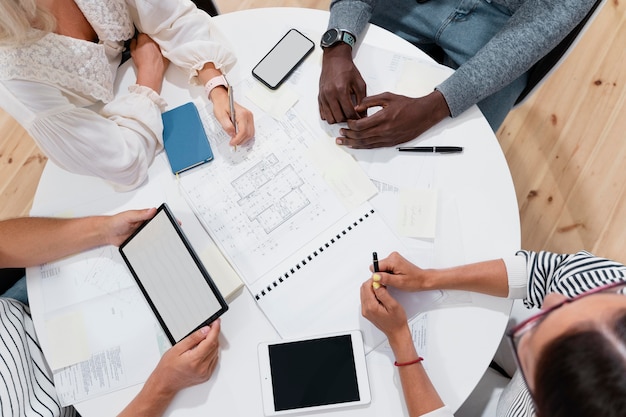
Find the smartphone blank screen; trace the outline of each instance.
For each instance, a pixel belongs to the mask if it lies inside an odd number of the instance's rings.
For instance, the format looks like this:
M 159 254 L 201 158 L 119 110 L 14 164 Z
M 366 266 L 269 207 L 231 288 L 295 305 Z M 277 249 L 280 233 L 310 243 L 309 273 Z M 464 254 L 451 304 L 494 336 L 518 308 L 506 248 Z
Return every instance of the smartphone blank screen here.
M 274 47 L 257 65 L 252 71 L 253 75 L 272 89 L 276 88 L 307 55 L 313 50 L 314 46 L 313 42 L 295 29 L 291 29 Z
M 155 217 L 146 223 L 128 240 L 120 247 L 120 251 L 131 271 L 168 336 L 173 343 L 177 342 L 204 323 L 219 316 L 227 309 L 227 305 L 206 272 L 198 264 L 197 258 L 185 238 L 179 232 L 175 219 L 171 218 L 161 205 Z

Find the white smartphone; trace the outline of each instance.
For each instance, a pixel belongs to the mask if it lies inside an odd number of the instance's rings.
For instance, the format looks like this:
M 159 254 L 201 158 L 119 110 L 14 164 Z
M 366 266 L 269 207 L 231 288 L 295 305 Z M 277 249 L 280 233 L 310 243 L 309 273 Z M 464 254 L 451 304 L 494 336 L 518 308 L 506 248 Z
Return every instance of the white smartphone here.
M 252 75 L 272 90 L 279 87 L 284 81 L 297 67 L 314 49 L 314 42 L 296 29 L 290 29 L 278 42 L 260 61 L 252 70 Z
M 266 416 L 277 416 L 296 413 L 328 410 L 340 407 L 367 405 L 371 400 L 362 336 L 359 330 L 312 337 L 259 343 L 258 350 L 264 412 Z

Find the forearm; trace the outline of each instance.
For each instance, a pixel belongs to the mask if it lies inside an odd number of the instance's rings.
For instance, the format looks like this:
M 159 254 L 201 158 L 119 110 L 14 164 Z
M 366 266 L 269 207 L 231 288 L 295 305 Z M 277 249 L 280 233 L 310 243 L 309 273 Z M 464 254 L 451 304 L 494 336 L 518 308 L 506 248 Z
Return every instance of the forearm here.
M 509 289 L 507 271 L 504 263 L 502 259 L 498 259 L 444 269 L 439 269 L 425 270 L 424 290 L 437 289 L 451 289 L 472 291 L 502 297 L 507 297 Z
M 131 16 L 141 32 L 146 33 L 158 43 L 164 56 L 170 60 L 173 64 L 182 68 L 189 72 L 190 80 L 194 83 L 201 81 L 196 78 L 198 72 L 208 62 L 214 63 L 215 67 L 225 73 L 229 71 L 236 63 L 236 57 L 228 47 L 229 42 L 218 29 L 208 14 L 197 9 L 191 2 L 169 1 L 155 2 L 137 1 L 130 8 Z
M 220 70 L 216 68 L 214 63 L 210 62 L 205 64 L 198 72 L 198 80 L 201 85 L 205 85 L 208 81 L 215 77 L 219 76 L 223 74 Z
M 470 59 L 461 65 L 450 77 L 437 87 L 445 97 L 453 117 L 457 116 L 473 105 L 507 85 L 527 71 L 541 58 L 556 46 L 582 19 L 593 4 L 593 0 L 569 0 L 558 2 L 550 2 L 543 0 L 526 0 L 499 32 Z
M 37 217 L 12 219 L 0 222 L 0 267 L 28 267 L 48 262 L 101 245 L 107 244 L 106 226 L 106 217 L 101 216 L 73 219 L 39 218 Z
M 416 417 L 440 408 L 445 406 L 429 378 L 421 362 L 414 364 L 396 367 L 399 374 L 408 411 L 411 417 Z M 418 354 L 415 349 L 408 327 L 406 327 L 400 334 L 389 337 L 389 343 L 394 353 L 395 359 L 398 363 L 404 363 L 412 361 L 418 358 Z
M 124 409 L 117 417 L 161 417 L 177 393 L 175 391 L 165 389 L 159 386 L 158 382 L 151 376 L 146 382 L 138 394 Z

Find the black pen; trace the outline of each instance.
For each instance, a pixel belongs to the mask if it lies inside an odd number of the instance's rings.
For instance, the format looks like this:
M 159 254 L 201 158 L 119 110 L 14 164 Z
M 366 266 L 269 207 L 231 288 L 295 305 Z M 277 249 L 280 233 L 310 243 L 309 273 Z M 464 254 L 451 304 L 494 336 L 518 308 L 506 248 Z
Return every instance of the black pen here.
M 377 252 L 373 252 L 372 254 L 373 260 L 373 264 L 374 272 L 380 272 L 379 269 L 378 261 Z
M 463 147 L 453 146 L 420 146 L 416 147 L 397 147 L 397 150 L 401 152 L 410 152 L 431 153 L 458 153 L 463 151 Z

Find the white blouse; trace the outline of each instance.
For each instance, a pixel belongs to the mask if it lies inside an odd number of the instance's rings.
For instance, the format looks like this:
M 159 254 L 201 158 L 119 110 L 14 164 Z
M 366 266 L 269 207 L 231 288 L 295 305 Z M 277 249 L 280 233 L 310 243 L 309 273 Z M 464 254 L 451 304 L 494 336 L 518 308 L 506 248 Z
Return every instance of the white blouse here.
M 113 87 L 125 40 L 133 36 L 135 29 L 148 35 L 158 43 L 165 57 L 188 72 L 191 83 L 197 83 L 197 71 L 210 61 L 225 73 L 235 64 L 235 59 L 208 14 L 199 10 L 188 0 L 151 1 L 147 0 L 74 0 L 98 35 L 99 44 L 52 33 L 46 34 L 34 43 L 24 46 L 0 46 L 0 106 L 15 118 L 28 132 L 46 155 L 59 166 L 71 172 L 104 178 L 121 190 L 133 189 L 146 181 L 148 169 L 156 154 L 163 149 L 161 113 L 167 104 L 150 88 L 135 85 L 130 87 L 128 94 L 120 93 L 114 97 Z

